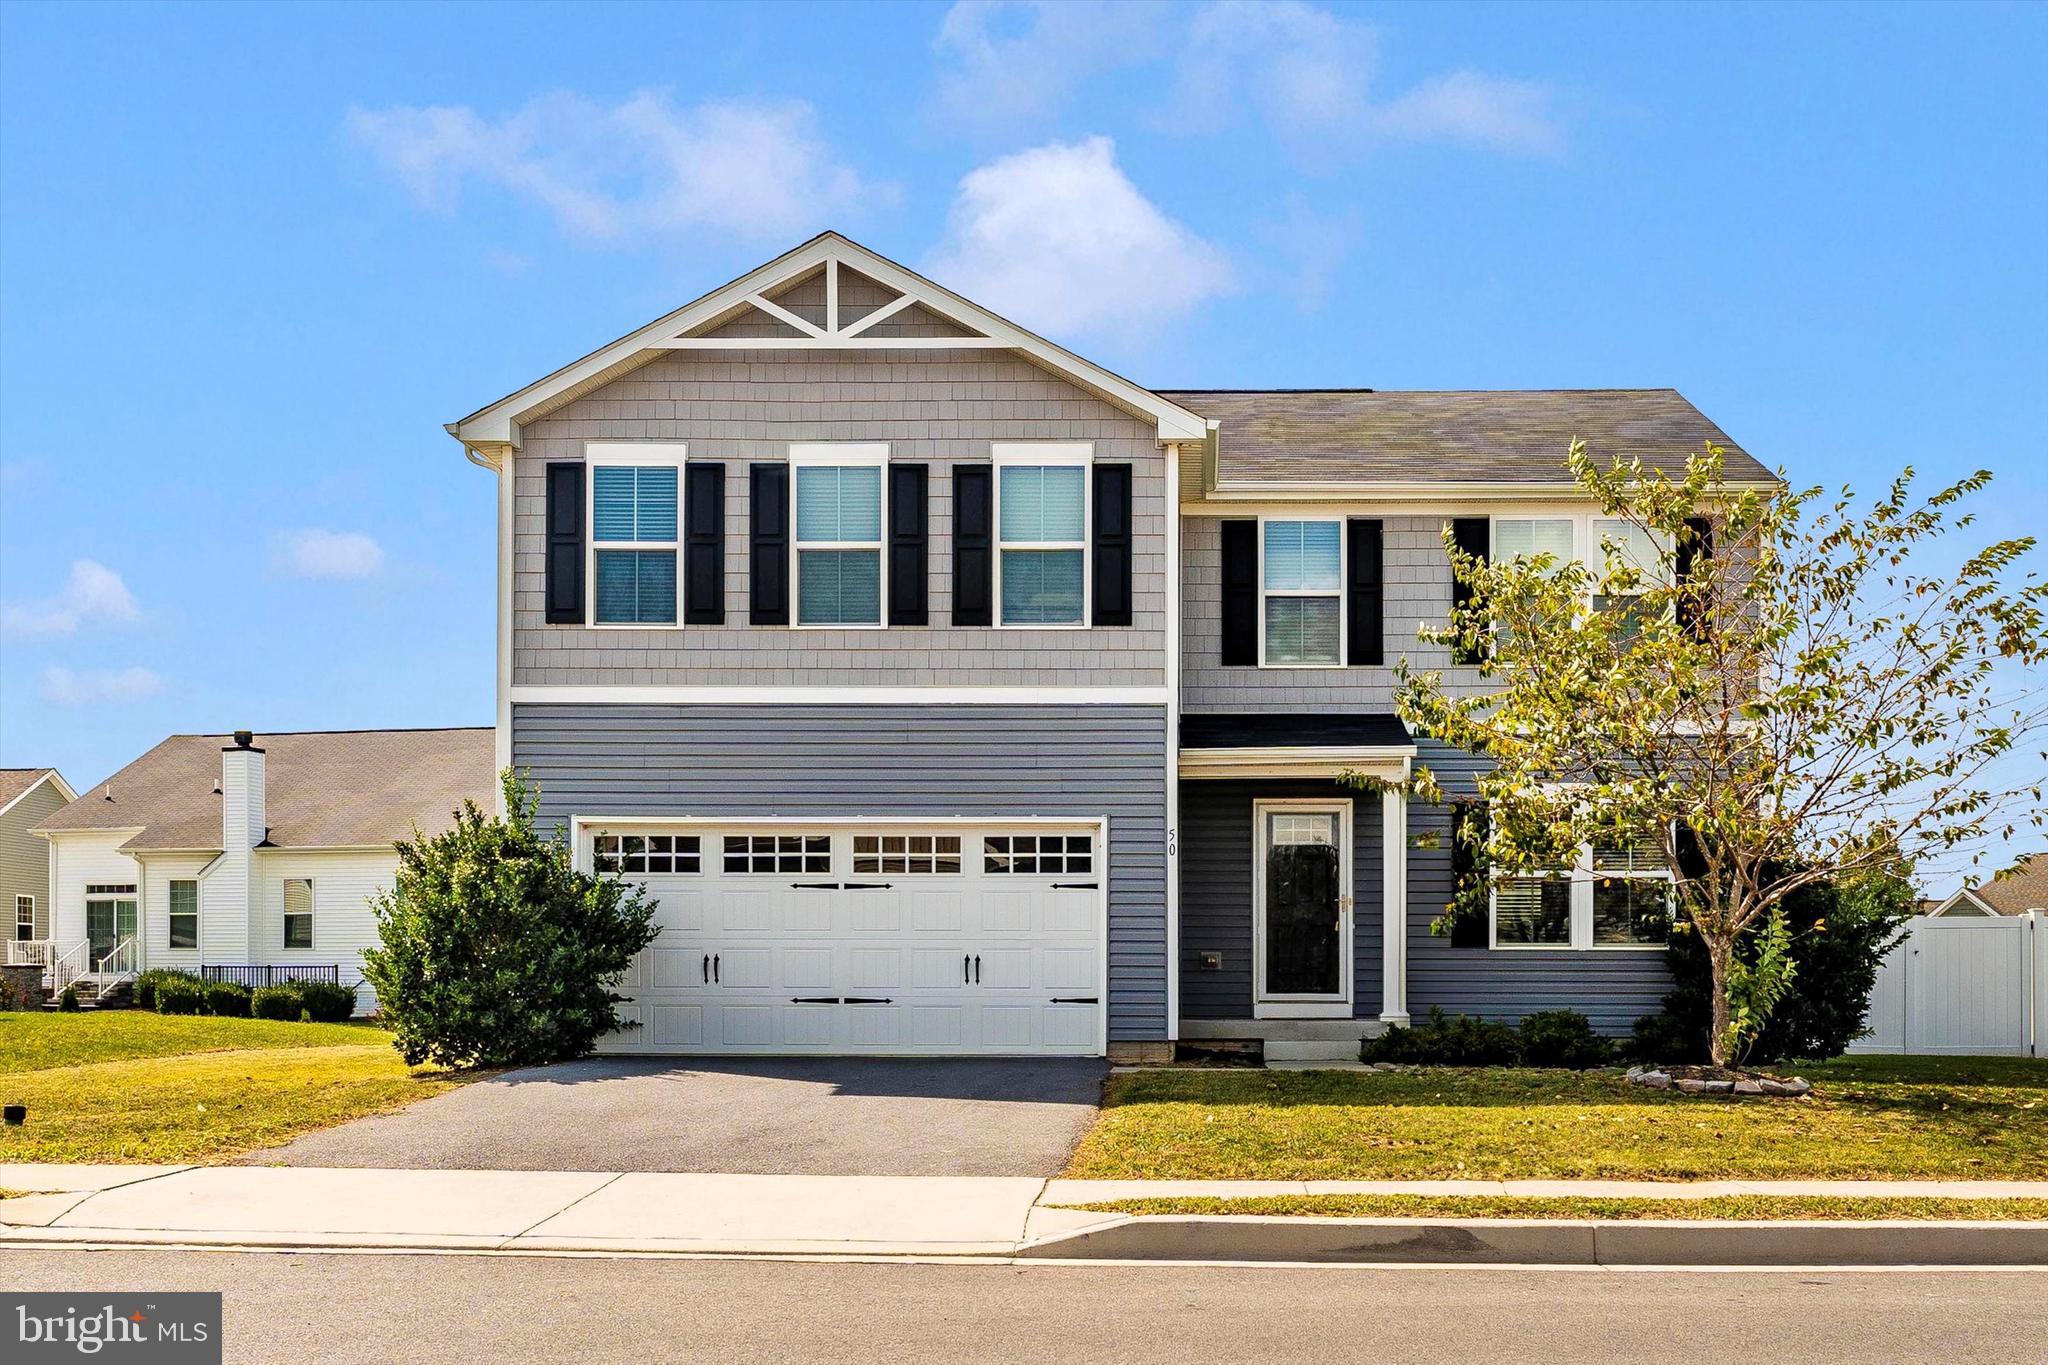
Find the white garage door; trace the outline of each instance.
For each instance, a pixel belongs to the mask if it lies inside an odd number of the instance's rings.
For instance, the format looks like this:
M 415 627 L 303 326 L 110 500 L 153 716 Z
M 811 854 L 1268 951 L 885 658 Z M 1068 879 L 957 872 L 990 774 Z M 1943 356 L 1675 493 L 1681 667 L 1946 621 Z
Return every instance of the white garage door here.
M 589 865 L 646 885 L 659 902 L 660 934 L 621 984 L 621 1014 L 641 1025 L 605 1039 L 605 1051 L 686 1054 L 1098 1054 L 1104 1050 L 1103 959 L 1106 853 L 1095 825 L 712 826 L 647 824 L 590 826 L 583 834 Z

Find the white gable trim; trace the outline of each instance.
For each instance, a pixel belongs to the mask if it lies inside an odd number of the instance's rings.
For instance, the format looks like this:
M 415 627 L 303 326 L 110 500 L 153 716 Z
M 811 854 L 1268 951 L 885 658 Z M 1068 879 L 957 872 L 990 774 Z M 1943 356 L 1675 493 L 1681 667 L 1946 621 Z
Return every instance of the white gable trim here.
M 1954 894 L 1928 913 L 1928 918 L 1946 916 L 1956 906 L 1966 901 L 1986 915 L 1995 918 L 2001 917 L 2001 912 L 1986 902 L 1971 889 L 1966 887 Z
M 835 233 L 827 232 L 724 286 L 447 427 L 464 446 L 520 445 L 521 416 L 650 352 L 663 350 L 780 349 L 1003 349 L 1018 351 L 1125 409 L 1155 419 L 1160 441 L 1201 440 L 1206 434 L 1206 421 L 1191 412 L 995 315 L 965 299 Z M 890 305 L 899 310 L 914 303 L 979 335 L 929 338 L 875 337 L 867 330 L 882 319 L 879 309 L 843 328 L 839 326 L 837 271 L 841 262 L 911 300 Z M 764 297 L 778 284 L 822 269 L 827 281 L 827 327 L 808 323 Z M 796 337 L 758 338 L 689 337 L 685 334 L 727 313 L 750 306 L 804 333 Z
M 77 799 L 77 794 L 54 767 L 45 773 L 12 799 L 0 806 L 0 817 L 4 815 L 46 783 L 53 782 L 67 804 Z

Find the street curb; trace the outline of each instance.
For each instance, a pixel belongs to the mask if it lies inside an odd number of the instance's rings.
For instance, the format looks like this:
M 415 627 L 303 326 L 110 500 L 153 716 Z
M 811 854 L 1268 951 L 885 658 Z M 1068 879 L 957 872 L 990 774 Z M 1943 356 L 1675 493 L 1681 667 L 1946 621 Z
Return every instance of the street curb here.
M 2048 1266 L 2048 1222 L 1809 1221 L 1803 1222 L 1535 1220 L 1521 1219 L 1354 1219 L 1307 1217 L 1147 1215 L 1042 1240 L 1019 1248 L 1017 1256 L 1033 1259 L 1650 1266 L 1909 1266 L 1913 1265 Z

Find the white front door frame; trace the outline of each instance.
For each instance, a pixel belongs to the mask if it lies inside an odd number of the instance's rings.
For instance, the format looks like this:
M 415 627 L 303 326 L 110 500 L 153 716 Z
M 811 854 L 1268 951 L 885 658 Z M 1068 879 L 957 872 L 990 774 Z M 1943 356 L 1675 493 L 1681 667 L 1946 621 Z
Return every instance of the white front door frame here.
M 1253 799 L 1254 844 L 1253 895 L 1253 1018 L 1347 1018 L 1352 1017 L 1355 981 L 1353 854 L 1353 801 L 1349 798 Z M 1339 992 L 1334 995 L 1269 994 L 1266 989 L 1266 872 L 1269 847 L 1269 814 L 1289 812 L 1334 814 L 1339 858 Z

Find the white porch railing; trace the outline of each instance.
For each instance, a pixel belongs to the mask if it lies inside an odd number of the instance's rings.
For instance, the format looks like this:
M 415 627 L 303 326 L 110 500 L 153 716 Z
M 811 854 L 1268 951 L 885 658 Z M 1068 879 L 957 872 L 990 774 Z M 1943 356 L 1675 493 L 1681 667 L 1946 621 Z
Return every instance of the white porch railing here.
M 52 940 L 10 940 L 5 942 L 4 961 L 7 966 L 40 966 L 47 970 L 58 955 L 56 942 Z
M 71 948 L 56 956 L 49 965 L 48 972 L 52 991 L 61 993 L 66 987 L 86 973 L 91 964 L 89 941 L 80 941 Z
M 95 962 L 93 975 L 103 979 L 119 979 L 135 975 L 138 969 L 139 947 L 134 937 L 121 940 L 108 954 Z

